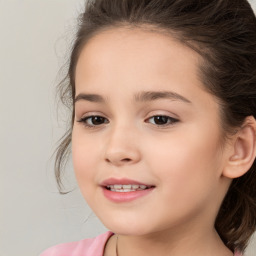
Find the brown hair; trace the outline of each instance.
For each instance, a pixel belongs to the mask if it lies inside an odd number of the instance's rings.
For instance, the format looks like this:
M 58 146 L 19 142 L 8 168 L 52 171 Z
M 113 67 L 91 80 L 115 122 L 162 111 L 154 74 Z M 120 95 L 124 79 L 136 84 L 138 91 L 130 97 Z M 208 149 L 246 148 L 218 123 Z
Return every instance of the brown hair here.
M 73 46 L 67 75 L 60 84 L 59 93 L 63 102 L 71 107 L 72 113 L 69 129 L 65 135 L 61 138 L 59 146 L 56 151 L 55 172 L 60 191 L 62 186 L 61 179 L 61 171 L 70 152 L 71 136 L 74 119 L 75 75 L 76 64 L 81 50 L 89 39 L 102 30 L 118 27 L 139 27 L 144 30 L 148 28 L 158 33 L 168 33 L 195 50 L 203 57 L 203 62 L 200 67 L 200 75 L 206 89 L 212 94 L 218 98 L 221 104 L 222 121 L 221 125 L 226 135 L 230 134 L 236 128 L 240 127 L 247 116 L 256 116 L 256 19 L 250 4 L 245 0 L 107 0 L 88 0 L 85 7 L 85 11 L 81 15 L 79 21 L 79 28 Z M 242 251 L 246 248 L 249 239 L 256 228 L 256 160 L 246 175 L 233 180 L 228 192 L 224 199 L 215 222 L 215 226 L 220 236 L 228 248 L 232 250 L 238 249 Z

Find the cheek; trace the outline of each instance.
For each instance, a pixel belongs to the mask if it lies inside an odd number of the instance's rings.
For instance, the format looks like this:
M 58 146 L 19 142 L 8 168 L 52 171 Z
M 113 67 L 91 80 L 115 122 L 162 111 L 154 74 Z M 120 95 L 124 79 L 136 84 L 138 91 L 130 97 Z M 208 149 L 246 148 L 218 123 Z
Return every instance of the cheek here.
M 94 185 L 94 174 L 96 170 L 95 169 L 97 165 L 96 164 L 99 160 L 99 156 L 98 154 L 99 150 L 99 146 L 95 142 L 94 140 L 86 137 L 80 132 L 75 129 L 73 130 L 72 139 L 72 158 L 74 170 L 78 184 L 83 194 L 84 194 L 84 190 L 87 190 Z
M 154 157 L 159 160 L 158 163 L 154 162 L 154 173 L 158 180 L 162 199 L 157 202 L 159 206 L 159 212 L 168 212 L 166 219 L 170 219 L 170 215 L 178 219 L 195 214 L 209 207 L 214 207 L 216 203 L 218 184 L 217 166 L 215 161 L 213 160 L 215 151 L 214 150 L 210 151 L 209 148 L 204 145 L 197 145 L 197 147 L 190 147 L 189 145 L 183 144 L 183 146 L 170 148 L 168 153 L 162 154 L 159 153 Z M 160 161 L 161 166 L 158 165 Z
M 194 193 L 201 193 L 202 190 L 210 191 L 215 186 L 218 179 L 221 162 L 218 131 L 210 131 L 206 129 L 202 130 L 197 127 L 192 127 L 183 131 L 181 130 L 168 138 L 157 141 L 153 141 L 154 148 L 151 151 L 151 165 L 154 172 L 155 176 L 159 178 L 159 183 L 166 184 L 166 185 L 163 189 L 167 196 L 171 194 L 175 197 L 178 192 L 185 195 L 186 194 L 188 198 Z M 160 150 L 156 150 L 157 147 Z

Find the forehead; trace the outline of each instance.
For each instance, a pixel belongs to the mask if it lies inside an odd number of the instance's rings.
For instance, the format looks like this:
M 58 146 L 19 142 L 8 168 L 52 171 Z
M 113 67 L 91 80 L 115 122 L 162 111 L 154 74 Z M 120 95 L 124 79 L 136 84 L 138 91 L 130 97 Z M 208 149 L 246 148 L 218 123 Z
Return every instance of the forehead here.
M 80 85 L 88 81 L 87 86 L 93 79 L 94 85 L 97 84 L 97 80 L 113 83 L 113 79 L 117 81 L 127 79 L 132 83 L 136 82 L 131 80 L 136 78 L 137 82 L 140 80 L 145 82 L 146 76 L 152 80 L 154 76 L 159 79 L 169 74 L 174 79 L 179 75 L 179 79 L 185 79 L 188 74 L 190 75 L 190 81 L 195 81 L 200 82 L 198 78 L 198 65 L 201 57 L 195 52 L 175 39 L 168 35 L 144 30 L 136 28 L 135 29 L 121 28 L 117 28 L 101 32 L 90 39 L 81 51 L 78 61 L 75 75 L 76 81 L 76 89 L 79 89 Z

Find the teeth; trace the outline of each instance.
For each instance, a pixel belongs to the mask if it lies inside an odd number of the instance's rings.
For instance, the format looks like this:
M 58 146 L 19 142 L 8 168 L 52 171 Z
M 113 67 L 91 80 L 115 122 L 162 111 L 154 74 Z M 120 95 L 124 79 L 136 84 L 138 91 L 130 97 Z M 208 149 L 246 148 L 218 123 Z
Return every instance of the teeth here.
M 111 188 L 118 189 L 122 189 L 122 185 L 111 185 Z
M 132 187 L 132 185 L 122 185 L 123 189 L 131 189 Z M 116 186 L 113 187 L 116 188 Z
M 138 184 L 134 185 L 133 184 L 125 185 L 118 184 L 116 185 L 108 185 L 107 188 L 112 191 L 119 192 L 129 192 L 139 190 L 143 190 L 147 188 L 147 186 L 145 185 L 136 185 Z

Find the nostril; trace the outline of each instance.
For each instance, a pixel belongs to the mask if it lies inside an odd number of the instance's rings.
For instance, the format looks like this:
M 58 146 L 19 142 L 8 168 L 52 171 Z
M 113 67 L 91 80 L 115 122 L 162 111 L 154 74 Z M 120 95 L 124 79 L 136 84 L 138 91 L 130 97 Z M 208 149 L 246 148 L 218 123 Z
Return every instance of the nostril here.
M 129 158 L 125 158 L 120 160 L 122 162 L 129 162 L 132 160 Z M 110 159 L 106 158 L 106 161 L 110 163 L 112 161 Z
M 128 162 L 132 160 L 128 158 L 124 158 L 125 159 L 121 159 L 123 160 L 121 161 Z

